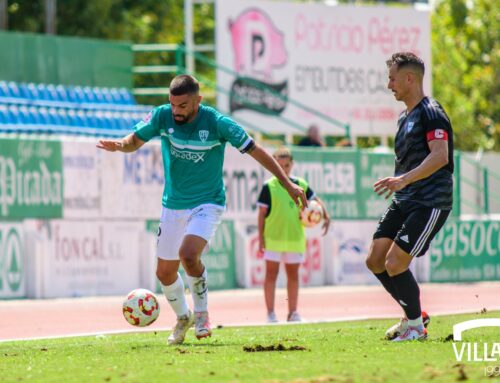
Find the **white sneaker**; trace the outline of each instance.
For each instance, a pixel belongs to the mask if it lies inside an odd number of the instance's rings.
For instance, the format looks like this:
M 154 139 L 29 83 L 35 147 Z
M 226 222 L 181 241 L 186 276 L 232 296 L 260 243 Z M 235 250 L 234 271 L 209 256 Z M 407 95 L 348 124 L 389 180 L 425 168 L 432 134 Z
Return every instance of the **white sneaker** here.
M 415 327 L 408 326 L 405 332 L 393 339 L 392 342 L 410 341 L 413 340 L 425 340 L 427 337 L 427 331 L 425 327 L 422 329 Z
M 268 313 L 267 318 L 267 322 L 270 323 L 277 323 L 278 321 L 277 317 L 276 316 L 275 312 L 270 312 L 272 313 Z
M 208 313 L 207 311 L 203 312 L 195 312 L 195 335 L 197 339 L 201 339 L 206 337 L 210 337 L 212 334 Z
M 293 312 L 288 314 L 287 321 L 290 322 L 302 322 L 302 319 L 300 315 L 297 311 L 295 311 Z
M 400 322 L 396 324 L 391 327 L 386 331 L 385 336 L 387 340 L 392 340 L 394 339 L 405 332 L 408 328 L 408 319 L 405 317 L 400 320 Z M 430 322 L 430 316 L 424 311 L 422 311 L 422 320 L 425 328 L 427 328 Z
M 193 313 L 189 310 L 188 314 L 177 318 L 177 322 L 172 332 L 167 340 L 170 345 L 182 344 L 184 342 L 185 336 L 189 328 L 193 326 L 194 322 L 194 317 Z
M 399 335 L 404 333 L 408 328 L 408 318 L 404 317 L 397 323 L 391 327 L 386 331 L 385 336 L 387 340 L 392 340 L 399 336 Z

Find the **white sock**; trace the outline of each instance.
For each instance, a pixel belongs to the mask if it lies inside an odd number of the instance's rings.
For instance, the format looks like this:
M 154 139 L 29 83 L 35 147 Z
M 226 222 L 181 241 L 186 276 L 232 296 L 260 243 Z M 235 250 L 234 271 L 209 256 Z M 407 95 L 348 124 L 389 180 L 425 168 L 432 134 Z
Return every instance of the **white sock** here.
M 177 279 L 172 285 L 166 286 L 162 285 L 162 289 L 167 301 L 174 311 L 178 317 L 180 317 L 188 314 L 189 310 L 185 296 L 184 289 L 185 291 L 184 283 L 179 273 L 177 273 Z
M 417 318 L 412 320 L 408 319 L 408 326 L 413 327 L 415 327 L 421 330 L 424 328 L 422 316 L 420 316 Z
M 204 312 L 208 311 L 208 294 L 207 273 L 206 266 L 205 269 L 200 277 L 192 277 L 187 274 L 187 279 L 190 290 L 193 298 L 194 306 L 194 312 Z

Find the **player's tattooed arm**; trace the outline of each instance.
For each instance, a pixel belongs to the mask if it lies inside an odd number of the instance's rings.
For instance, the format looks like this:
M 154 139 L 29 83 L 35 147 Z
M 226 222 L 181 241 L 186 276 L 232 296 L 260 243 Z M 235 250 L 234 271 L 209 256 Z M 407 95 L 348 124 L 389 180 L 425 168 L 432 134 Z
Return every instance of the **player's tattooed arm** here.
M 96 146 L 101 149 L 112 152 L 118 151 L 126 153 L 134 152 L 144 145 L 145 142 L 138 138 L 133 132 L 125 137 L 119 140 L 99 140 L 99 142 Z

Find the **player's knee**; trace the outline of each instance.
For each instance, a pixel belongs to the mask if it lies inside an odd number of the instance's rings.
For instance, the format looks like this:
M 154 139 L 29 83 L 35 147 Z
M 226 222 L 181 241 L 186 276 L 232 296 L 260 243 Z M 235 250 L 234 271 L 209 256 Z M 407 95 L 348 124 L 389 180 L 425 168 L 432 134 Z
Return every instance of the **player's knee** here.
M 156 275 L 158 279 L 164 286 L 168 286 L 172 284 L 176 281 L 178 276 L 177 271 L 173 271 L 163 268 L 157 268 L 156 273 Z
M 377 256 L 374 253 L 370 252 L 367 257 L 365 262 L 368 269 L 374 273 L 380 273 L 384 271 L 385 269 L 385 260 L 383 257 Z
M 179 256 L 183 266 L 189 269 L 195 267 L 199 262 L 199 255 L 193 250 L 189 248 L 181 248 L 179 251 Z
M 401 264 L 396 258 L 392 257 L 388 257 L 386 261 L 385 262 L 385 268 L 390 277 L 400 274 L 404 271 L 404 265 Z

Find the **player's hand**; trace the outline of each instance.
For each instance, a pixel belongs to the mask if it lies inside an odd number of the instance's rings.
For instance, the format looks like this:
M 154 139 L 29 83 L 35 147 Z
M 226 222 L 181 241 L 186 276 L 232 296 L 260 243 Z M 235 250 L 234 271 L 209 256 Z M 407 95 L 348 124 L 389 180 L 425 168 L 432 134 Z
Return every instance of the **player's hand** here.
M 404 178 L 404 176 L 399 176 L 397 177 L 386 177 L 375 182 L 373 186 L 376 193 L 380 196 L 385 196 L 385 199 L 387 199 L 395 192 L 401 190 L 409 184 Z
M 308 206 L 307 199 L 304 190 L 299 186 L 291 182 L 289 182 L 287 186 L 287 191 L 297 206 L 301 208 L 301 210 L 302 210 Z
M 324 209 L 323 214 L 323 222 L 322 227 L 323 231 L 322 235 L 325 236 L 328 232 L 330 224 L 330 218 L 327 212 Z
M 258 244 L 258 253 L 262 255 L 264 255 L 263 254 L 265 250 L 265 241 L 263 237 L 259 237 Z
M 122 141 L 120 140 L 99 140 L 99 143 L 95 146 L 98 148 L 103 149 L 110 152 L 120 151 L 123 147 Z

